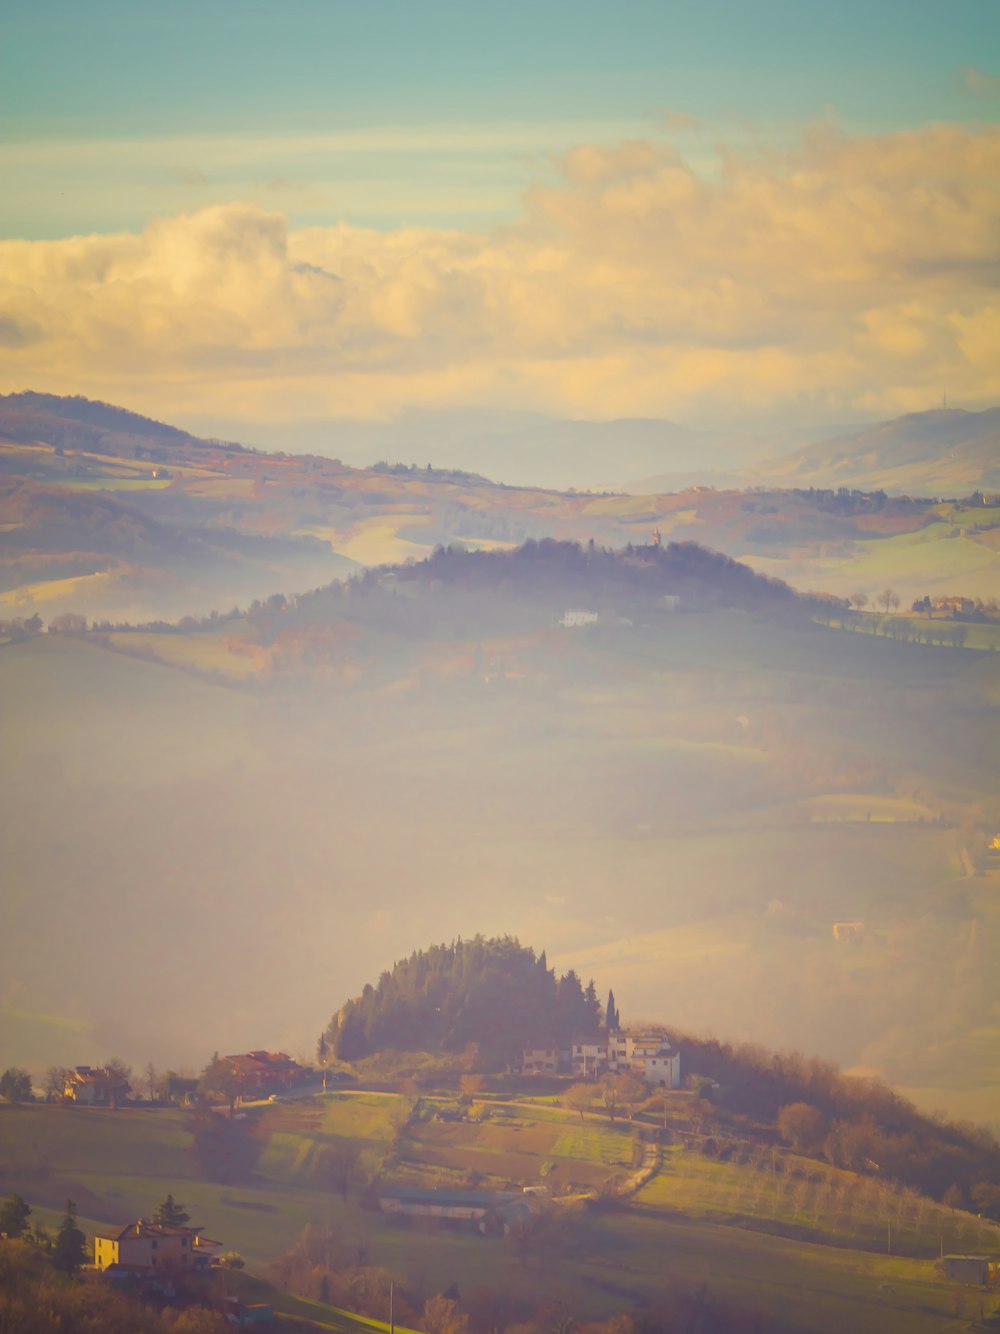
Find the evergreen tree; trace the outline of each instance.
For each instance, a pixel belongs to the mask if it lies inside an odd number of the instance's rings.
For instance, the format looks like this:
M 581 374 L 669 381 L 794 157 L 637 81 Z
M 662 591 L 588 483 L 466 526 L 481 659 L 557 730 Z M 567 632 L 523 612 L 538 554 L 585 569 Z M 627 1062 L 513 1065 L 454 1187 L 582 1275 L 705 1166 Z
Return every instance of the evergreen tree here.
M 169 1226 L 183 1227 L 189 1223 L 190 1217 L 183 1205 L 175 1201 L 173 1195 L 169 1193 L 157 1207 L 153 1215 L 154 1221 Z
M 31 1213 L 31 1209 L 20 1195 L 13 1192 L 0 1206 L 0 1234 L 5 1234 L 10 1239 L 22 1237 L 27 1228 L 27 1223 Z
M 606 1011 L 606 1023 L 609 1032 L 617 1032 L 620 1028 L 620 1018 L 619 1013 L 616 1007 L 614 994 L 613 990 L 609 990 Z
M 415 952 L 381 975 L 376 986 L 367 985 L 360 996 L 347 1002 L 324 1034 L 332 1056 L 348 1062 L 385 1049 L 461 1052 L 475 1044 L 486 1063 L 493 1066 L 516 1058 L 525 1046 L 595 1032 L 600 1020 L 600 1005 L 593 983 L 585 991 L 574 972 L 557 982 L 544 954 L 538 957 L 512 937 L 490 938 L 479 937 Z
M 85 1236 L 76 1224 L 76 1204 L 71 1200 L 67 1200 L 66 1211 L 55 1240 L 52 1262 L 54 1267 L 72 1277 L 85 1261 Z
M 595 1031 L 600 1026 L 601 1018 L 601 1008 L 594 979 L 590 979 L 584 992 L 585 1010 L 585 1027 L 587 1032 Z

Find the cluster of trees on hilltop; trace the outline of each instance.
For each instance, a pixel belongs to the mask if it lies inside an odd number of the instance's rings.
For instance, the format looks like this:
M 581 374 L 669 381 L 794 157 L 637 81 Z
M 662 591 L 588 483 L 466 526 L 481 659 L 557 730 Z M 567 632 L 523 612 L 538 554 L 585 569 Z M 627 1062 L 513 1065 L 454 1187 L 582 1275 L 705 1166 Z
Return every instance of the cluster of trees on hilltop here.
M 471 551 L 449 546 L 437 548 L 427 560 L 415 565 L 395 568 L 401 581 L 430 580 L 465 590 L 499 590 L 537 594 L 555 590 L 561 598 L 571 593 L 616 602 L 625 598 L 685 594 L 703 604 L 763 609 L 795 605 L 799 596 L 785 583 L 755 573 L 750 567 L 693 542 L 635 546 L 631 543 L 619 550 L 546 538 L 529 540 L 510 551 Z
M 441 632 L 460 637 L 502 630 L 521 630 L 540 621 L 547 624 L 569 607 L 580 606 L 606 615 L 645 619 L 662 616 L 664 595 L 679 596 L 682 606 L 694 611 L 733 608 L 759 613 L 784 615 L 810 612 L 817 603 L 780 581 L 757 574 L 750 567 L 692 542 L 608 549 L 591 543 L 529 538 L 516 548 L 503 551 L 472 551 L 450 546 L 438 547 L 427 560 L 377 568 L 301 595 L 280 609 L 268 605 L 247 617 L 254 643 L 299 642 L 307 632 L 344 620 L 416 637 Z
M 681 1040 L 687 1073 L 709 1077 L 719 1085 L 712 1096 L 720 1104 L 766 1120 L 777 1120 L 787 1141 L 806 1152 L 823 1155 L 836 1166 L 893 1180 L 957 1207 L 972 1208 L 1000 1220 L 1000 1147 L 989 1130 L 969 1123 L 952 1123 L 939 1116 L 927 1116 L 881 1081 L 845 1075 L 833 1063 L 796 1054 L 775 1054 L 750 1044 L 732 1044 L 684 1036 Z
M 567 1041 L 573 1036 L 593 1033 L 599 1028 L 604 1014 L 592 980 L 585 987 L 572 969 L 557 979 L 543 952 L 540 956 L 511 937 L 486 939 L 479 935 L 471 940 L 433 946 L 397 963 L 335 1015 L 321 1041 L 338 1060 L 353 1061 L 386 1049 L 460 1053 L 475 1045 L 484 1064 L 502 1064 L 517 1057 L 527 1045 Z

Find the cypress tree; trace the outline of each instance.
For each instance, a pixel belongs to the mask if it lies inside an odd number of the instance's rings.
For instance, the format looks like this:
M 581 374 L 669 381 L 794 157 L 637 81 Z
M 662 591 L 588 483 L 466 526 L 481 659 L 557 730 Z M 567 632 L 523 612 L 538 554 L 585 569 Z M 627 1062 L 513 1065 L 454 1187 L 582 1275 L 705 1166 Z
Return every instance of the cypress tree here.
M 81 1267 L 85 1258 L 85 1236 L 76 1224 L 76 1204 L 71 1200 L 67 1200 L 66 1212 L 59 1229 L 54 1246 L 52 1263 L 55 1268 L 71 1276 Z

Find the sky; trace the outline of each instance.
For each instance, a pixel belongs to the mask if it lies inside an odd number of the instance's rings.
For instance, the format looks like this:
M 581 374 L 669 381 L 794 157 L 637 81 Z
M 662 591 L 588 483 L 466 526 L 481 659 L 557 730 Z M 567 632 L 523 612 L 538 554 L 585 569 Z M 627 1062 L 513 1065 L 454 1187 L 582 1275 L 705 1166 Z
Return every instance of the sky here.
M 1000 205 L 1000 6 L 993 2 L 754 0 L 490 3 L 407 0 L 143 4 L 44 0 L 5 5 L 0 88 L 0 392 L 28 388 L 100 396 L 184 425 L 222 418 L 243 431 L 322 418 L 386 419 L 409 408 L 510 407 L 568 417 L 666 416 L 690 425 L 836 421 L 917 410 L 941 399 L 980 408 L 1000 399 L 996 287 Z

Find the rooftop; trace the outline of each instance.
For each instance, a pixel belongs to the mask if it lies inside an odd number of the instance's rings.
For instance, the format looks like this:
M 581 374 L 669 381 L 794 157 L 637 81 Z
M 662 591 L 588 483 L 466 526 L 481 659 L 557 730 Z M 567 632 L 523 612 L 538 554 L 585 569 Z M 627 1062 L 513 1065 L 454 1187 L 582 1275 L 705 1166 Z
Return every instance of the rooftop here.
M 435 1205 L 443 1207 L 501 1208 L 522 1199 L 522 1194 L 514 1192 L 470 1191 L 404 1188 L 379 1189 L 379 1197 L 383 1199 L 394 1199 L 403 1203 Z
M 123 1225 L 113 1225 L 95 1231 L 94 1236 L 105 1240 L 120 1241 L 131 1237 L 158 1238 L 175 1236 L 191 1238 L 194 1244 L 201 1246 L 221 1244 L 200 1236 L 201 1229 L 161 1223 L 154 1220 L 140 1219 Z

